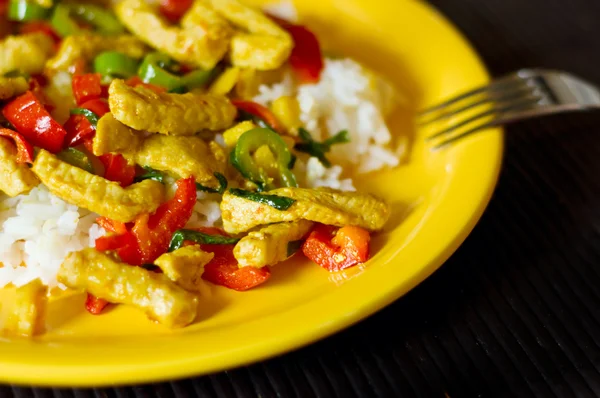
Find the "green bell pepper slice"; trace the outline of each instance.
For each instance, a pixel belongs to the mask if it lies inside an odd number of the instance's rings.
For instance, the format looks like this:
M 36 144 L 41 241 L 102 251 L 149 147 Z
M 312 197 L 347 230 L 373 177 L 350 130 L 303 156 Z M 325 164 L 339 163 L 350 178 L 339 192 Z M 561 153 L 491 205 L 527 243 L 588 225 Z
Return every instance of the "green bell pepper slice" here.
M 138 67 L 138 61 L 122 53 L 114 51 L 109 51 L 99 54 L 94 60 L 94 71 L 103 75 L 104 76 L 123 78 L 129 78 L 136 75 Z
M 75 21 L 71 18 L 70 13 L 70 8 L 63 4 L 57 4 L 55 8 L 50 20 L 51 25 L 58 35 L 64 38 L 68 36 L 78 34 L 81 30 Z
M 50 13 L 50 9 L 46 8 L 34 3 L 23 0 L 11 0 L 9 4 L 8 11 L 8 19 L 14 21 L 25 22 L 29 21 L 42 20 L 46 18 Z
M 94 174 L 94 170 L 92 164 L 87 155 L 80 151 L 76 149 L 72 148 L 67 148 L 57 154 L 57 157 L 63 161 L 88 172 Z
M 110 11 L 98 6 L 90 4 L 69 4 L 67 6 L 71 15 L 94 26 L 100 33 L 108 35 L 117 35 L 126 32 L 123 26 L 119 21 Z
M 237 143 L 230 156 L 230 161 L 240 172 L 244 177 L 255 183 L 260 191 L 274 189 L 275 187 L 266 173 L 262 168 L 258 167 L 252 156 L 255 151 L 263 145 L 267 145 L 275 156 L 281 185 L 288 187 L 297 187 L 296 179 L 293 173 L 288 167 L 292 160 L 292 155 L 286 144 L 278 134 L 272 130 L 267 128 L 258 128 L 246 132 L 240 136 Z
M 215 74 L 215 70 L 195 70 L 183 76 L 178 76 L 167 70 L 174 65 L 173 60 L 166 54 L 156 52 L 147 55 L 140 66 L 138 71 L 138 75 L 144 82 L 160 86 L 166 88 L 169 92 L 180 93 L 206 84 Z

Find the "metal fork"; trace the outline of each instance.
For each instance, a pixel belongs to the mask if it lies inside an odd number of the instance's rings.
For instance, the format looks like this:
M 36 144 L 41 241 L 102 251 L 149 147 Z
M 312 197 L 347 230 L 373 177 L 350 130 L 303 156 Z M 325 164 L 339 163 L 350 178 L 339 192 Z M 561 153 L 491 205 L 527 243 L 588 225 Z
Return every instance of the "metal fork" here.
M 550 114 L 596 109 L 600 109 L 600 90 L 594 85 L 566 72 L 540 69 L 523 69 L 493 81 L 488 85 L 471 90 L 420 112 L 417 116 L 417 124 L 422 127 L 444 123 L 442 128 L 427 136 L 426 141 L 431 143 L 433 149 L 439 149 L 487 128 Z

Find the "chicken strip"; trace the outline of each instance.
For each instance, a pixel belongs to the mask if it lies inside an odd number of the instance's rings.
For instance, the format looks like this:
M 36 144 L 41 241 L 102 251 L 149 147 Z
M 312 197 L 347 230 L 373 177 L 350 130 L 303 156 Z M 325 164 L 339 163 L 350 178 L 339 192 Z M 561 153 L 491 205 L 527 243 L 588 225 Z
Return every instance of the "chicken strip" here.
M 54 44 L 51 37 L 43 33 L 33 33 L 16 36 L 9 36 L 0 42 L 0 75 L 16 70 L 29 74 L 38 74 L 42 72 L 47 60 L 52 56 Z
M 236 33 L 231 40 L 230 53 L 231 62 L 235 66 L 264 70 L 278 69 L 290 56 L 294 43 L 290 35 L 261 11 L 246 5 L 238 0 L 208 0 L 214 9 L 237 27 L 245 31 Z
M 149 271 L 141 267 L 135 267 L 119 262 L 109 255 L 98 251 L 92 248 L 88 248 L 81 251 L 70 253 L 59 268 L 57 278 L 59 282 L 73 289 L 82 289 L 97 297 L 111 302 L 135 306 L 146 313 L 148 317 L 165 325 L 172 328 L 186 326 L 193 322 L 197 313 L 198 300 L 197 296 L 183 289 L 170 280 L 166 275 Z
M 0 76 L 0 100 L 6 100 L 23 93 L 29 89 L 29 84 L 27 80 L 22 76 L 16 77 L 4 77 Z
M 257 226 L 281 222 L 297 221 L 302 219 L 337 226 L 353 225 L 362 227 L 370 231 L 376 231 L 382 229 L 390 214 L 390 208 L 384 201 L 370 194 L 354 192 L 346 192 L 329 189 L 281 188 L 266 192 L 265 195 L 272 195 L 294 199 L 296 201 L 286 210 L 279 210 L 268 205 L 237 196 L 229 192 L 224 194 L 221 206 L 224 227 L 225 231 L 231 234 L 238 234 L 249 230 Z
M 225 174 L 227 159 L 225 151 L 215 142 L 207 143 L 197 136 L 166 136 L 158 134 L 154 134 L 145 138 L 139 133 L 120 123 L 109 113 L 102 117 L 98 123 L 97 130 L 93 143 L 93 151 L 95 155 L 100 156 L 107 153 L 120 153 L 133 163 L 170 173 L 181 178 L 193 176 L 197 182 L 209 187 L 215 188 L 219 187 L 219 181 L 215 178 L 215 173 Z
M 81 60 L 88 62 L 93 60 L 96 56 L 105 51 L 115 51 L 120 52 L 133 58 L 142 58 L 146 52 L 147 48 L 144 43 L 134 36 L 130 35 L 112 36 L 105 36 L 97 34 L 88 33 L 79 35 L 67 36 L 62 42 L 56 55 L 49 60 L 46 65 L 47 69 L 52 70 L 67 70 Z
M 45 150 L 40 150 L 31 169 L 53 194 L 72 204 L 82 207 L 111 219 L 123 222 L 131 222 L 139 215 L 145 213 L 153 213 L 165 199 L 165 190 L 163 185 L 157 181 L 147 180 L 132 185 L 126 188 L 122 188 L 119 183 L 110 181 L 64 162 Z
M 230 40 L 233 30 L 226 21 L 213 10 L 197 0 L 182 18 L 180 23 L 181 27 L 170 25 L 160 14 L 157 8 L 142 0 L 124 0 L 115 6 L 115 13 L 124 25 L 132 32 L 151 46 L 169 55 L 175 60 L 206 69 L 212 69 L 224 56 L 228 49 Z
M 117 120 L 133 129 L 168 135 L 192 135 L 206 129 L 214 131 L 222 130 L 231 126 L 237 113 L 236 107 L 224 96 L 194 94 L 190 93 L 183 94 L 157 93 L 142 86 L 133 88 L 127 85 L 122 80 L 114 79 L 109 88 L 109 104 L 111 112 Z
M 168 278 L 186 290 L 193 292 L 200 293 L 206 288 L 205 282 L 201 279 L 204 271 L 204 266 L 210 262 L 215 254 L 203 251 L 199 245 L 192 245 L 183 247 L 172 252 L 163 254 L 153 262 L 158 266 Z
M 14 306 L 4 326 L 4 330 L 10 334 L 19 336 L 30 337 L 37 334 L 43 333 L 45 316 L 47 304 L 47 287 L 43 285 L 39 278 L 16 289 L 16 296 L 14 302 Z
M 234 249 L 234 255 L 238 262 L 240 267 L 252 266 L 258 268 L 274 265 L 287 259 L 291 255 L 288 252 L 288 244 L 301 239 L 311 230 L 314 224 L 313 222 L 304 220 L 274 224 L 265 227 L 257 231 L 251 232 L 237 243 Z
M 15 145 L 9 140 L 0 136 L 0 190 L 12 197 L 28 192 L 39 184 L 40 182 L 36 176 L 27 165 L 16 161 L 17 149 Z

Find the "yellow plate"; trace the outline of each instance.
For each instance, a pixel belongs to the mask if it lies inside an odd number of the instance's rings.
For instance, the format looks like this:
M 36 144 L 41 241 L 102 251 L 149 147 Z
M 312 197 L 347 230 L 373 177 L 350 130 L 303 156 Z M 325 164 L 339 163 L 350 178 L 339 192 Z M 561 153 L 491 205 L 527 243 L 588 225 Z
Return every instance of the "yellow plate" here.
M 394 215 L 386 232 L 373 238 L 373 259 L 367 265 L 333 275 L 306 261 L 289 262 L 273 268 L 273 278 L 263 287 L 243 294 L 215 287 L 213 296 L 204 300 L 200 322 L 183 330 L 171 331 L 150 322 L 136 310 L 121 306 L 104 315 L 95 317 L 84 312 L 82 296 L 71 296 L 50 305 L 49 332 L 35 341 L 0 340 L 0 380 L 4 382 L 80 386 L 146 382 L 208 373 L 256 361 L 297 348 L 340 330 L 369 315 L 403 295 L 427 277 L 443 263 L 467 236 L 483 212 L 495 185 L 502 157 L 502 135 L 500 130 L 490 130 L 471 138 L 444 152 L 432 153 L 416 141 L 409 164 L 395 170 L 371 176 L 360 181 L 360 187 L 381 195 L 393 202 Z M 488 76 L 473 50 L 444 18 L 420 2 L 405 0 L 390 1 L 362 0 L 305 0 L 297 3 L 302 18 L 330 43 L 337 53 L 355 57 L 387 75 L 407 94 L 416 109 L 458 92 L 487 82 Z M 395 133 L 408 133 L 412 128 L 409 114 L 399 113 L 393 122 Z M 6 303 L 9 298 L 4 294 L 0 301 Z

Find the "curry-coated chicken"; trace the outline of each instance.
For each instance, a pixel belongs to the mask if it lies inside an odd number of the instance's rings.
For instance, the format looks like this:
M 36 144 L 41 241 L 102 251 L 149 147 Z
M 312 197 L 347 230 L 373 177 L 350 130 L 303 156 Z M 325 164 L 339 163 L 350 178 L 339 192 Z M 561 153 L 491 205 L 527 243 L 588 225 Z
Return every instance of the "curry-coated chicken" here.
M 204 130 L 221 130 L 231 126 L 238 110 L 231 103 L 227 97 L 208 94 L 203 95 L 190 93 L 183 94 L 167 93 L 157 93 L 145 87 L 131 87 L 125 84 L 123 80 L 115 79 L 109 87 L 109 105 L 114 118 L 133 129 L 168 135 L 193 135 Z
M 113 51 L 120 52 L 133 58 L 142 58 L 146 52 L 147 48 L 144 43 L 134 36 L 130 35 L 110 36 L 105 36 L 97 34 L 87 33 L 82 35 L 69 36 L 63 40 L 57 53 L 48 62 L 46 66 L 50 70 L 66 70 L 82 60 L 86 62 L 92 61 L 94 57 L 105 51 Z
M 163 254 L 154 261 L 154 264 L 158 266 L 168 278 L 187 290 L 193 292 L 201 293 L 206 287 L 206 283 L 202 279 L 202 275 L 204 271 L 204 266 L 210 262 L 213 258 L 214 254 L 203 251 L 198 244 L 179 248 L 172 252 Z
M 206 69 L 211 69 L 223 58 L 228 49 L 230 40 L 233 30 L 226 21 L 213 10 L 200 1 L 196 1 L 189 10 L 182 18 L 179 26 L 170 25 L 161 17 L 157 7 L 143 0 L 123 0 L 115 6 L 116 15 L 125 26 L 132 32 L 154 48 L 168 54 L 175 60 Z
M 390 214 L 390 208 L 384 201 L 370 194 L 365 193 L 336 191 L 331 189 L 280 188 L 268 192 L 268 194 L 292 199 L 296 201 L 286 210 L 279 210 L 268 205 L 237 196 L 228 192 L 224 194 L 221 206 L 224 227 L 227 232 L 233 234 L 241 233 L 250 230 L 256 226 L 282 222 L 296 221 L 302 219 L 337 226 L 352 225 L 361 227 L 371 231 L 381 230 L 388 219 Z
M 197 313 L 198 298 L 169 279 L 166 275 L 149 271 L 141 267 L 134 267 L 120 262 L 110 255 L 91 248 L 80 251 L 70 253 L 59 268 L 57 279 L 66 286 L 75 289 L 82 289 L 98 297 L 113 303 L 128 304 L 136 307 L 145 312 L 148 317 L 170 327 L 183 327 L 193 322 Z
M 43 333 L 46 309 L 47 305 L 47 287 L 42 283 L 40 279 L 37 279 L 17 288 L 12 310 L 4 325 L 4 331 L 11 335 L 15 335 L 29 337 L 38 334 Z
M 108 153 L 120 153 L 131 162 L 158 170 L 167 172 L 181 178 L 194 177 L 197 182 L 209 187 L 218 187 L 219 183 L 215 176 L 216 171 L 221 174 L 225 173 L 227 158 L 225 151 L 215 142 L 207 143 L 197 136 L 169 136 L 154 134 L 146 137 L 115 120 L 109 112 L 99 120 L 93 144 L 94 154 L 98 156 Z
M 0 137 L 0 174 L 3 178 L 0 178 L 0 191 L 1 191 L 12 197 L 28 192 L 40 183 L 39 179 L 36 176 L 26 164 L 17 162 L 17 148 L 11 141 L 3 137 Z
M 165 199 L 165 190 L 163 185 L 157 181 L 147 180 L 122 188 L 119 183 L 110 181 L 62 161 L 54 155 L 44 150 L 40 150 L 31 169 L 53 194 L 61 198 L 67 202 L 89 210 L 111 219 L 123 222 L 131 222 L 139 215 L 145 213 L 153 213 Z
M 238 262 L 240 267 L 250 266 L 259 268 L 274 265 L 287 259 L 291 253 L 288 253 L 288 244 L 301 239 L 310 231 L 314 224 L 313 222 L 304 220 L 273 224 L 260 229 L 261 230 L 251 232 L 237 243 L 234 249 L 234 255 Z
M 17 70 L 23 73 L 30 74 L 37 74 L 42 72 L 47 61 L 53 52 L 53 42 L 49 35 L 41 33 L 34 33 L 30 34 L 15 36 L 9 36 L 0 41 L 0 76 L 9 72 Z
M 28 90 L 29 84 L 27 80 L 22 76 L 14 77 L 4 77 L 0 76 L 0 100 L 6 100 L 23 93 Z

